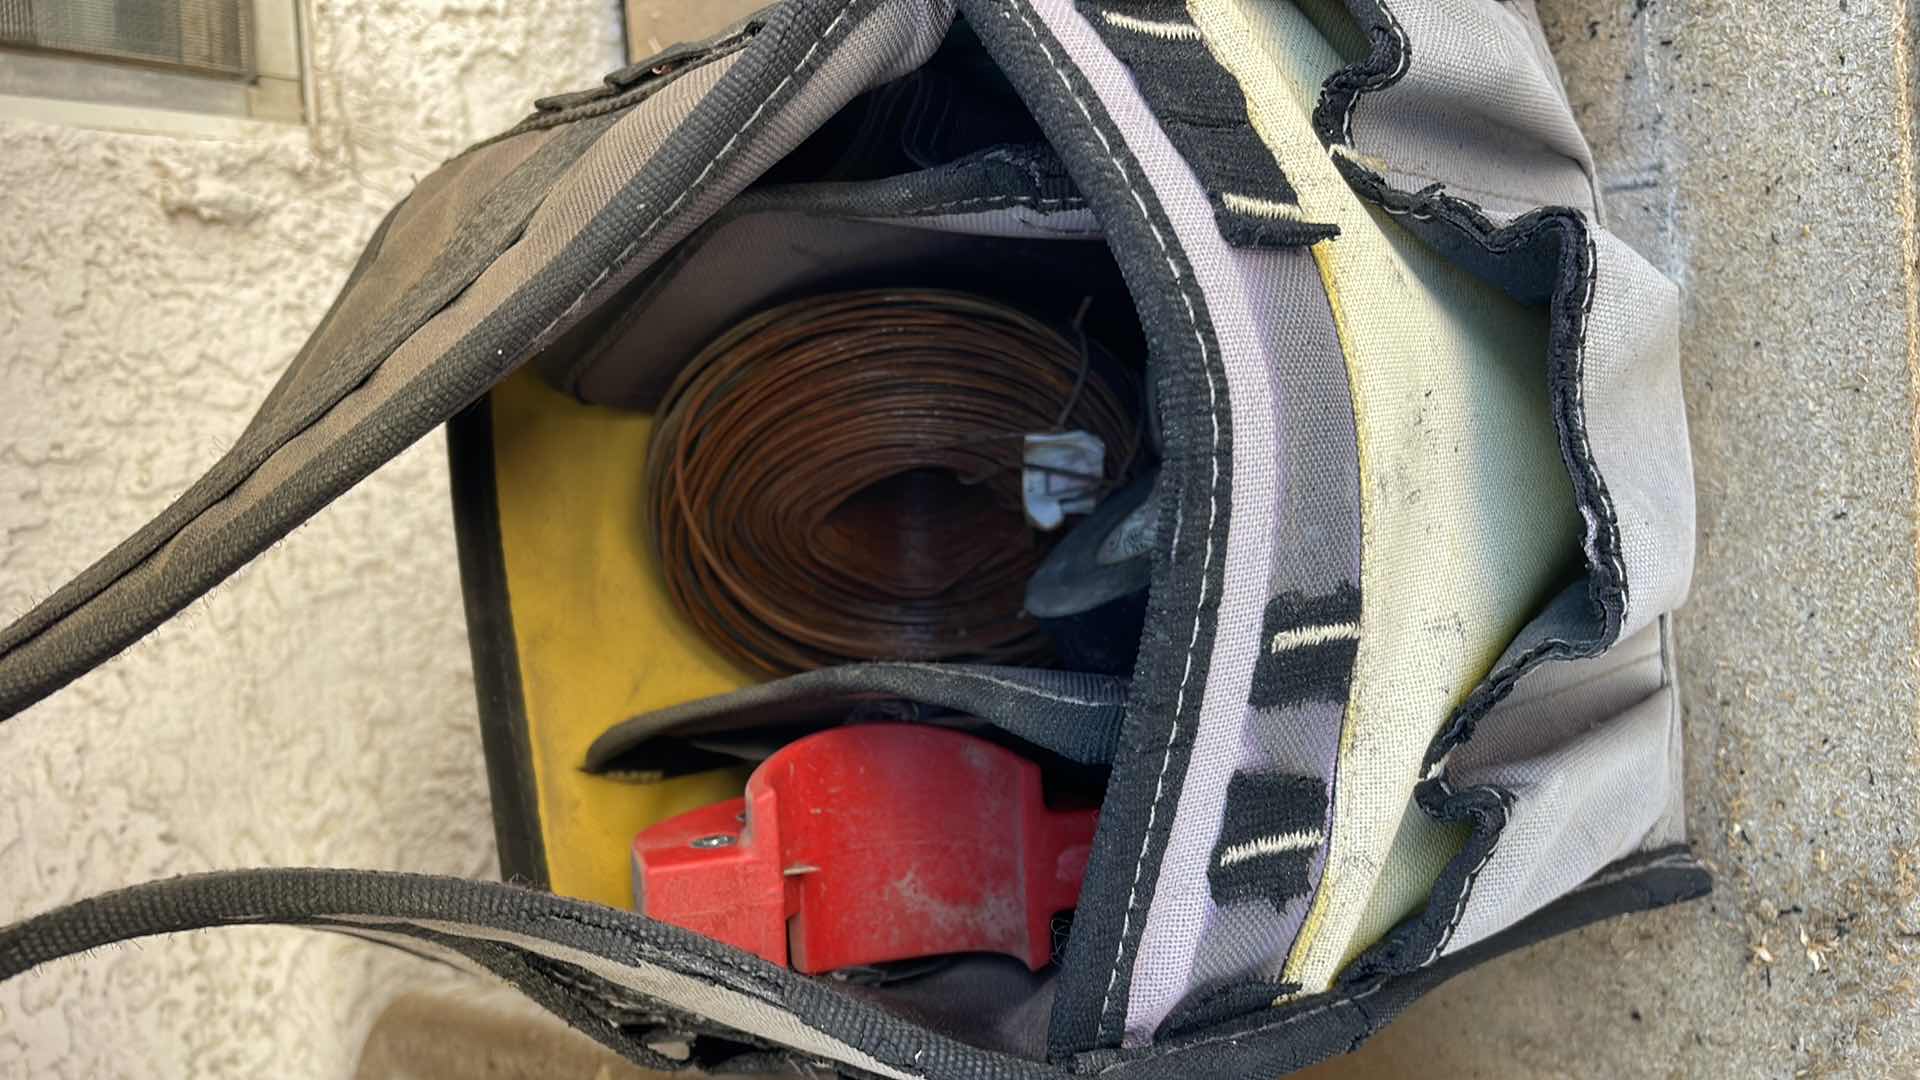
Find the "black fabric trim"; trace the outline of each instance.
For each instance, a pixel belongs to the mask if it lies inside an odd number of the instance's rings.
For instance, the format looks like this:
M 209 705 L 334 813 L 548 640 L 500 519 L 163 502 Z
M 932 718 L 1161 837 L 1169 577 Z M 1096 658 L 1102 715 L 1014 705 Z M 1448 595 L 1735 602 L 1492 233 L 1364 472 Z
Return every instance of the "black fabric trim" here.
M 512 885 L 421 875 L 358 870 L 278 869 L 198 874 L 112 891 L 0 929 L 0 982 L 60 958 L 120 942 L 166 933 L 233 925 L 290 924 L 345 932 L 378 931 L 437 941 L 406 922 L 462 925 L 525 936 L 623 963 L 645 963 L 764 1002 L 900 1071 L 916 1076 L 1008 1080 L 1064 1075 L 1040 1064 L 960 1044 L 839 990 L 831 982 L 803 976 L 699 935 L 628 912 Z M 502 972 L 537 1001 L 573 1023 L 584 1017 L 598 1023 L 608 1008 L 644 1008 L 650 997 L 620 988 L 615 996 L 576 980 L 555 982 L 561 964 L 542 956 L 543 968 Z M 727 1032 L 727 1027 L 709 1017 L 687 1022 L 696 1031 Z M 459 951 L 485 963 L 511 954 L 463 947 Z M 760 1044 L 756 1037 L 734 1033 L 740 1043 Z M 851 1066 L 833 1063 L 834 1071 L 858 1074 Z
M 1347 7 L 1371 42 L 1370 53 L 1360 62 L 1342 67 L 1324 82 L 1313 116 L 1313 127 L 1324 145 L 1351 144 L 1352 114 L 1361 94 L 1381 90 L 1399 81 L 1411 67 L 1412 44 L 1390 9 L 1380 0 L 1347 0 Z
M 1683 846 L 1623 860 L 1508 930 L 1403 976 L 1346 987 L 1136 1050 L 1102 1050 L 1075 1056 L 1068 1071 L 959 1044 L 833 988 L 697 935 L 621 911 L 508 885 L 418 875 L 346 870 L 260 870 L 201 874 L 114 891 L 0 929 L 0 982 L 60 958 L 145 936 L 225 925 L 282 923 L 342 930 L 382 929 L 432 941 L 434 932 L 390 920 L 464 924 L 521 934 L 621 962 L 644 962 L 767 1002 L 796 1015 L 808 1025 L 893 1067 L 916 1076 L 1008 1080 L 1100 1073 L 1114 1080 L 1191 1080 L 1195 1077 L 1281 1075 L 1356 1047 L 1420 995 L 1451 976 L 1503 953 L 1617 914 L 1653 908 L 1705 895 L 1711 881 Z M 570 1022 L 587 1019 L 603 1024 L 611 1009 L 647 1009 L 648 999 L 623 989 L 616 995 L 576 978 L 560 978 L 565 968 L 545 957 L 537 970 L 509 949 L 461 946 L 460 951 L 489 966 Z M 687 1023 L 698 1031 L 726 1029 L 704 1017 Z M 345 916 L 372 916 L 377 921 L 346 921 Z
M 1258 708 L 1273 708 L 1309 701 L 1342 702 L 1346 700 L 1357 655 L 1357 638 L 1340 638 L 1278 652 L 1265 652 L 1256 661 L 1249 703 Z
M 845 722 L 858 708 L 879 704 L 900 705 L 903 721 L 924 721 L 922 706 L 963 714 L 1079 764 L 1104 764 L 1112 759 L 1129 695 L 1124 679 L 1079 672 L 963 664 L 875 662 L 837 665 L 634 716 L 605 730 L 588 748 L 582 768 L 593 774 L 613 769 L 625 758 L 645 758 L 661 738 L 774 727 L 818 730 Z
M 478 713 L 501 875 L 505 880 L 546 888 L 550 880 L 539 817 L 537 792 L 500 530 L 490 396 L 480 400 L 449 421 L 447 439 L 455 533 L 466 622 L 474 671 Z
M 1229 865 L 1225 859 L 1239 847 L 1269 838 L 1304 832 L 1322 837 L 1327 821 L 1328 796 L 1326 783 L 1321 777 L 1274 773 L 1235 772 L 1228 785 L 1221 831 L 1209 864 L 1208 878 L 1216 904 L 1251 898 L 1267 899 L 1278 910 L 1289 900 L 1309 891 L 1309 868 L 1320 845 L 1236 859 Z
M 1428 816 L 1441 823 L 1468 822 L 1472 828 L 1462 852 L 1448 863 L 1433 886 L 1424 909 L 1405 920 L 1352 962 L 1335 988 L 1363 985 L 1369 981 L 1410 972 L 1434 962 L 1450 941 L 1464 913 L 1477 879 L 1497 848 L 1515 798 L 1511 792 L 1488 784 L 1457 791 L 1442 777 L 1416 784 L 1415 800 Z
M 1357 655 L 1358 636 L 1336 636 L 1323 641 L 1274 651 L 1274 638 L 1285 631 L 1331 626 L 1357 627 L 1361 608 L 1359 590 L 1351 583 L 1344 582 L 1331 594 L 1311 597 L 1291 590 L 1277 595 L 1267 605 L 1248 699 L 1256 708 L 1272 708 L 1307 701 L 1346 702 Z
M 822 181 L 764 186 L 739 197 L 711 222 L 771 211 L 797 209 L 822 213 L 886 219 L 907 219 L 979 212 L 1013 206 L 1027 206 L 1047 213 L 1085 208 L 1085 203 L 1053 148 L 1044 144 L 1003 144 L 974 152 L 923 170 L 877 180 L 855 181 Z
M 388 356 L 472 283 L 513 243 L 552 185 L 612 121 L 594 119 L 555 134 L 491 188 L 471 202 L 466 226 L 454 232 L 423 274 L 366 322 L 341 328 L 341 340 L 311 335 L 231 448 L 159 514 L 0 633 L 0 721 L 48 695 L 150 631 L 294 526 L 291 521 L 231 565 L 188 555 L 175 560 L 178 572 L 148 580 L 144 596 L 119 594 L 128 577 L 245 482 L 277 452 L 311 428 L 370 377 Z M 359 287 L 388 243 L 405 239 L 405 200 L 383 221 L 349 281 Z M 331 330 L 345 298 L 344 289 L 320 325 Z
M 1710 889 L 1710 877 L 1682 846 L 1622 859 L 1511 928 L 1404 975 L 1345 985 L 1325 993 L 1137 1050 L 1103 1051 L 1082 1055 L 1075 1063 L 1080 1073 L 1099 1073 L 1108 1080 L 1192 1080 L 1196 1077 L 1277 1077 L 1354 1050 L 1421 996 L 1453 976 L 1507 953 L 1609 917 L 1652 909 L 1704 896 Z
M 1156 558 L 1138 667 L 1079 908 L 1061 971 L 1050 1036 L 1051 1053 L 1057 1060 L 1089 1046 L 1119 1044 L 1133 965 L 1188 763 L 1214 641 L 1221 574 L 1203 571 L 1203 552 L 1210 544 L 1223 551 L 1231 508 L 1209 478 L 1230 475 L 1232 430 L 1219 352 L 1206 307 L 1182 250 L 1170 245 L 1171 225 L 1120 132 L 1057 40 L 1022 0 L 960 0 L 960 10 L 1032 111 L 1079 187 L 1097 212 L 1141 316 L 1166 443 L 1158 535 L 1172 539 Z
M 1252 126 L 1240 85 L 1217 61 L 1201 37 L 1170 38 L 1127 28 L 1106 20 L 1106 14 L 1192 28 L 1185 4 L 1172 0 L 1113 4 L 1076 0 L 1076 7 L 1114 55 L 1130 69 L 1141 94 L 1173 144 L 1205 187 L 1222 237 L 1229 245 L 1244 247 L 1286 247 L 1310 245 L 1339 235 L 1337 225 L 1256 214 L 1230 206 L 1225 196 L 1232 194 L 1297 211 L 1297 194 L 1273 154 Z
M 1203 1030 L 1273 1006 L 1275 1000 L 1300 990 L 1298 983 L 1256 981 L 1227 985 L 1193 996 L 1171 1012 L 1155 1031 L 1154 1041 L 1158 1043 Z

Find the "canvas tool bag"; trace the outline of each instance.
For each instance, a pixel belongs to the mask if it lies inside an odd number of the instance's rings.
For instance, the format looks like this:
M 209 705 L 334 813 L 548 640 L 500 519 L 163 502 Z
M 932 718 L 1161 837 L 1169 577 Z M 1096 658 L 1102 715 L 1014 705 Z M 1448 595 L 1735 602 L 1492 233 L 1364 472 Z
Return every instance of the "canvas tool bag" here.
M 329 869 L 223 871 L 142 885 L 22 919 L 0 933 L 0 979 L 115 941 L 233 923 L 288 923 L 371 938 L 489 972 L 633 1061 L 734 1072 L 797 1067 L 885 1077 L 1273 1077 L 1349 1050 L 1445 978 L 1493 956 L 1598 919 L 1703 895 L 1709 878 L 1686 847 L 1671 620 L 1692 572 L 1695 505 L 1679 373 L 1676 288 L 1608 230 L 1593 166 L 1529 0 L 789 0 L 707 42 L 678 47 L 558 98 L 429 174 L 384 220 L 336 301 L 229 452 L 162 514 L 0 634 L 0 717 L 17 714 L 148 633 L 396 454 L 450 419 L 462 559 L 503 864 L 512 883 Z M 1151 583 L 1131 677 L 954 664 L 853 664 L 750 685 L 679 629 L 646 582 L 635 491 L 649 408 L 704 341 L 770 303 L 860 278 L 943 284 L 967 267 L 990 266 L 1014 295 L 1066 289 L 1136 327 L 1161 454 L 1145 532 Z M 739 769 L 652 767 L 648 747 L 752 758 L 717 736 L 878 702 L 955 711 L 1106 777 L 1097 832 L 1078 909 L 1043 971 L 973 959 L 895 983 L 810 977 L 623 909 L 625 844 L 644 820 L 738 792 Z

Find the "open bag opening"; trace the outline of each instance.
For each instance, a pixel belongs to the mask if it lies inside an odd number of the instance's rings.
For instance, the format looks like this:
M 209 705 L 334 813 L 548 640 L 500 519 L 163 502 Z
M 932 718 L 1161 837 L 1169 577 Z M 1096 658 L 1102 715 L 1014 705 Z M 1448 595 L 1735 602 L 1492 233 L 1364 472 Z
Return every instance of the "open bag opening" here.
M 966 733 L 1041 767 L 1049 804 L 1098 807 L 1118 733 L 1145 607 L 1156 465 L 1145 338 L 1116 260 L 1083 196 L 966 23 L 958 21 L 923 67 L 859 96 L 647 271 L 630 282 L 454 423 L 451 451 L 479 678 L 501 690 L 488 698 L 489 760 L 524 763 L 495 773 L 496 817 L 507 874 L 610 905 L 635 905 L 634 836 L 670 817 L 738 794 L 752 768 L 795 740 L 849 724 L 910 723 Z M 688 614 L 661 567 L 658 431 L 669 387 L 716 339 L 764 312 L 832 304 L 847 296 L 872 296 L 866 305 L 954 296 L 1007 308 L 1058 334 L 1087 365 L 1062 387 L 1067 411 L 1095 380 L 1121 410 L 1108 424 L 1106 474 L 1093 500 L 1048 532 L 1023 521 L 1019 503 L 989 506 L 1002 545 L 1039 545 L 1015 588 L 969 606 L 943 601 L 961 582 L 925 599 L 957 632 L 966 618 L 1031 623 L 1024 663 L 940 663 L 905 639 L 896 654 L 886 641 L 796 674 L 768 672 Z M 992 1049 L 1044 1058 L 1055 956 L 1035 970 L 1009 955 L 939 955 L 825 976 L 832 985 Z M 878 516 L 854 524 L 867 553 L 905 525 L 942 531 L 981 526 L 955 503 L 985 484 L 948 472 L 930 500 L 882 496 Z M 791 456 L 812 401 L 801 388 L 771 398 L 767 437 Z M 1018 473 L 1021 430 L 995 416 L 962 424 L 959 438 L 996 441 L 986 458 Z M 1065 576 L 1043 621 L 1028 609 L 1031 578 L 1042 563 Z M 968 408 L 963 390 L 928 384 L 927 410 Z M 1125 521 L 1133 525 L 1126 559 L 1093 551 Z M 1015 820 L 1009 807 L 946 807 L 953 817 Z M 876 935 L 890 916 L 889 896 L 860 897 Z M 877 439 L 849 438 L 822 453 L 873 456 Z M 1045 953 L 1064 945 L 1072 909 L 1045 913 L 1058 928 Z M 831 533 L 838 519 L 829 513 L 793 544 Z M 1034 435 L 1056 426 L 1050 402 Z M 884 314 L 861 324 L 890 330 Z

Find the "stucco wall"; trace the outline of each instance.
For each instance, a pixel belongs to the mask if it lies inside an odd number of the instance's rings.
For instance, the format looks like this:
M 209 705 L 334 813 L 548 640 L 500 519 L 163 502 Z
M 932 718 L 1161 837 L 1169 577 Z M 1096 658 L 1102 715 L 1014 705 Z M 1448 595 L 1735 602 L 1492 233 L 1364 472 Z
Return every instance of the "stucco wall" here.
M 311 24 L 319 124 L 226 141 L 126 135 L 26 123 L 0 123 L 0 622 L 9 621 L 160 509 L 227 446 L 321 313 L 381 214 L 420 176 L 467 143 L 517 120 L 536 94 L 588 85 L 621 61 L 616 0 L 315 0 Z M 0 728 L 0 923 L 126 883 L 222 866 L 319 864 L 490 876 L 495 861 L 452 547 L 442 442 L 436 436 L 415 448 L 128 654 Z M 59 964 L 0 987 L 0 1077 L 348 1075 L 366 1027 L 394 992 L 441 977 L 431 966 L 358 942 L 295 930 L 243 929 L 156 940 Z

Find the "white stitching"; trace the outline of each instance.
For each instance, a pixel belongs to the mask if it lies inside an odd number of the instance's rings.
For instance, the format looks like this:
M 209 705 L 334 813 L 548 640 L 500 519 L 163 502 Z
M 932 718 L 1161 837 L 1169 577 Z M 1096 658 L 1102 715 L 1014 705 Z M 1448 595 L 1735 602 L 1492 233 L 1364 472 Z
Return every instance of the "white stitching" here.
M 1289 203 L 1232 192 L 1222 191 L 1220 196 L 1222 203 L 1229 211 L 1272 220 L 1301 222 L 1305 220 L 1302 210 L 1297 203 Z
M 1279 1030 L 1299 1021 L 1364 1000 L 1393 984 L 1395 979 L 1383 978 L 1367 990 L 1351 996 L 1339 998 L 1303 1012 L 1287 1015 L 1273 1022 L 1253 1029 L 1215 1035 L 1181 1045 L 1176 1053 L 1183 1053 L 1218 1043 L 1247 1040 Z M 1699 862 L 1686 852 L 1678 852 L 1650 862 L 1622 869 L 1615 874 L 1594 878 L 1563 895 L 1562 900 L 1657 869 L 1698 867 Z M 1098 1072 L 1102 1074 L 1134 1063 L 1131 1059 L 1109 1064 Z
M 1042 690 L 1016 681 L 969 671 L 962 671 L 935 664 L 907 662 L 888 662 L 883 666 L 927 671 L 940 677 L 969 678 L 1019 692 L 1028 696 L 1065 704 L 1102 708 L 1111 708 L 1121 706 L 1124 701 L 1106 701 L 1075 698 Z
M 1180 730 L 1180 722 L 1204 614 L 1214 546 L 1213 531 L 1218 519 L 1219 445 L 1218 393 L 1212 368 L 1207 364 L 1209 352 L 1189 290 L 1183 286 L 1179 291 L 1196 339 L 1207 379 L 1212 430 L 1212 470 L 1209 486 L 1209 515 L 1196 611 L 1166 744 L 1126 904 L 1113 966 L 1103 997 L 1096 1031 L 1103 1031 L 1126 947 L 1131 920 L 1159 806 L 1165 793 L 1172 752 Z M 1183 279 L 1166 240 L 1152 218 L 1144 201 L 1103 130 L 1026 13 L 1024 0 L 1015 0 L 1014 11 L 1107 154 L 1120 179 L 1134 200 L 1142 219 L 1160 247 L 1172 278 L 1178 285 Z M 1180 531 L 1176 528 L 1172 555 L 1176 561 Z
M 627 258 L 698 189 L 709 174 L 727 158 L 740 139 L 767 108 L 810 63 L 817 52 L 830 38 L 851 12 L 856 0 L 845 0 L 840 11 L 787 75 L 780 81 L 706 166 L 656 217 L 642 232 L 638 235 L 589 283 L 581 294 L 534 337 L 533 342 L 541 341 L 562 321 L 572 314 L 603 281 L 626 262 Z
M 1142 18 L 1111 10 L 1101 10 L 1100 14 L 1103 20 L 1114 27 L 1171 41 L 1186 40 L 1201 40 L 1201 33 L 1195 24 L 1172 21 L 1158 21 Z
M 1394 37 L 1397 50 L 1395 69 L 1383 77 L 1377 77 L 1373 84 L 1356 87 L 1346 107 L 1342 121 L 1342 142 L 1349 145 L 1353 143 L 1353 118 L 1362 95 L 1375 92 L 1393 85 L 1405 77 L 1411 66 L 1411 51 L 1407 35 L 1391 9 L 1384 2 L 1377 6 L 1386 17 L 1389 30 Z
M 1510 813 L 1506 792 L 1498 792 L 1500 811 L 1500 821 L 1489 847 L 1464 881 L 1448 924 L 1426 959 L 1420 964 L 1421 968 L 1434 962 L 1450 942 L 1464 914 L 1464 910 L 1480 874 L 1490 861 L 1505 835 Z M 1449 799 L 1454 796 L 1454 790 L 1445 779 L 1436 780 Z
M 911 213 L 915 215 L 921 215 L 983 205 L 991 203 L 999 203 L 1008 208 L 1027 207 L 1042 210 L 1080 209 L 1086 206 L 1085 200 L 1078 197 L 1031 197 L 1014 194 L 1000 193 L 968 198 L 916 208 Z
M 1337 641 L 1358 641 L 1361 629 L 1356 621 L 1333 624 L 1314 625 L 1278 630 L 1272 638 L 1269 647 L 1270 654 L 1275 655 L 1288 651 L 1315 647 Z
M 1254 1029 L 1213 1036 L 1181 1044 L 1174 1053 L 1181 1054 L 1223 1042 L 1237 1042 L 1268 1034 L 1296 1023 L 1364 1000 L 1393 984 L 1393 980 L 1383 979 L 1365 991 L 1346 997 L 1339 998 L 1301 1012 L 1288 1015 L 1274 1022 Z M 1132 1059 L 1115 1062 L 1099 1070 L 1100 1075 L 1136 1063 Z
M 1320 846 L 1321 832 L 1316 829 L 1304 829 L 1289 832 L 1269 835 L 1229 846 L 1223 850 L 1216 861 L 1217 867 L 1224 869 L 1269 855 L 1312 850 Z

